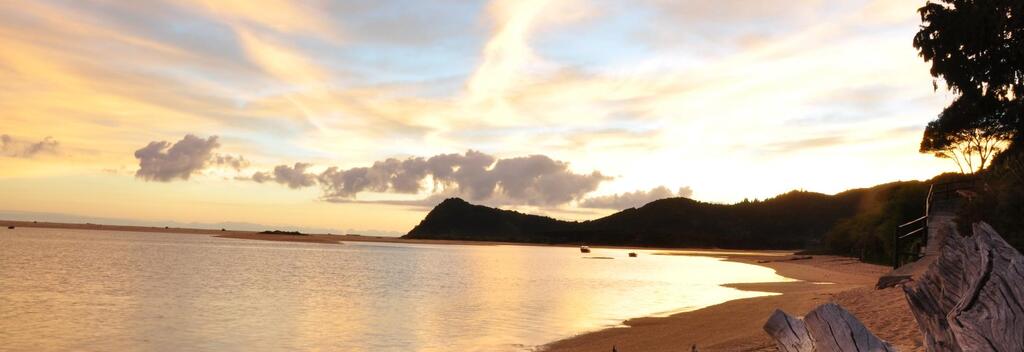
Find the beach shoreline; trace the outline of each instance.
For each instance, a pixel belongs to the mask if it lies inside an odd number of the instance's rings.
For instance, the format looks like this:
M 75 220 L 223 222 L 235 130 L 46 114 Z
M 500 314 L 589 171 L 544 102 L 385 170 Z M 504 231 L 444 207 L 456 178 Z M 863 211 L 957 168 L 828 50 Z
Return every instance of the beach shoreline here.
M 748 283 L 728 284 L 724 286 L 742 290 L 779 293 L 775 295 L 733 300 L 695 310 L 682 312 L 663 317 L 641 317 L 625 320 L 622 327 L 612 327 L 584 333 L 537 347 L 544 352 L 606 351 L 615 346 L 618 351 L 684 351 L 694 345 L 701 351 L 775 351 L 776 347 L 761 328 L 771 313 L 777 308 L 799 317 L 818 305 L 832 301 L 837 302 L 852 313 L 881 338 L 890 342 L 902 351 L 923 351 L 921 338 L 901 290 L 896 288 L 875 291 L 873 287 L 879 276 L 889 271 L 889 267 L 859 262 L 853 258 L 830 256 L 796 256 L 790 251 L 644 248 L 632 247 L 598 246 L 602 248 L 617 248 L 653 251 L 655 255 L 694 255 L 720 258 L 725 260 L 770 268 L 781 276 L 797 280 L 792 282 Z M 293 235 L 210 229 L 83 224 L 0 220 L 0 226 L 111 231 L 148 232 L 205 235 L 233 239 L 298 242 L 334 245 L 340 245 L 344 242 L 372 242 L 455 245 L 505 245 L 559 247 L 575 247 L 567 244 L 557 245 L 526 243 L 409 239 L 381 236 L 318 234 Z
M 801 316 L 820 304 L 835 301 L 852 313 L 881 338 L 890 342 L 901 351 L 924 351 L 922 339 L 901 288 L 873 289 L 878 277 L 889 271 L 889 267 L 864 263 L 852 258 L 832 256 L 792 256 L 783 258 L 753 254 L 745 255 L 704 253 L 699 255 L 719 257 L 726 260 L 771 268 L 778 274 L 799 281 L 789 282 L 729 284 L 723 286 L 750 291 L 780 293 L 776 295 L 733 300 L 695 310 L 678 313 L 665 317 L 645 317 L 630 319 L 623 322 L 624 327 L 613 327 L 585 333 L 540 346 L 539 351 L 554 352 L 610 351 L 613 346 L 620 352 L 639 351 L 689 351 L 693 345 L 701 351 L 777 351 L 775 344 L 761 328 L 775 309 L 781 309 L 793 315 Z M 685 252 L 663 254 L 691 255 Z

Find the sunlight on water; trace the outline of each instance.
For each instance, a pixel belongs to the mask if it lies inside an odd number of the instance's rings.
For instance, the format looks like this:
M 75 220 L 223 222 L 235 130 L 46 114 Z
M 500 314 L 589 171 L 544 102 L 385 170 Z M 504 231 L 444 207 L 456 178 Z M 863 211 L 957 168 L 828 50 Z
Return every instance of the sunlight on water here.
M 652 255 L 654 251 L 638 251 L 639 258 L 627 258 L 629 250 L 597 249 L 586 255 L 573 248 L 517 246 L 468 246 L 353 243 L 330 245 L 224 239 L 197 235 L 18 228 L 0 233 L 0 349 L 25 350 L 184 350 L 251 351 L 267 350 L 464 351 L 522 350 L 587 331 L 620 324 L 625 319 L 695 309 L 733 299 L 766 295 L 718 286 L 725 283 L 789 281 L 766 268 L 705 257 Z M 587 259 L 583 257 L 610 257 L 614 259 Z

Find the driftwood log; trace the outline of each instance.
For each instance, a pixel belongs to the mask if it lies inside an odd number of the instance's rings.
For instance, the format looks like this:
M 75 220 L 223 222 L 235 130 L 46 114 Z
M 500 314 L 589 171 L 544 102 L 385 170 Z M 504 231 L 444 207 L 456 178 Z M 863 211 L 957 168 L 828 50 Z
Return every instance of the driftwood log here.
M 918 279 L 904 284 L 903 289 L 912 312 L 924 337 L 927 351 L 956 352 L 985 351 L 1024 351 L 1024 257 L 997 234 L 992 227 L 984 223 L 973 224 L 973 236 L 965 237 L 958 235 L 953 220 L 944 219 L 929 225 L 940 240 L 939 256 Z M 763 328 L 777 343 L 779 350 L 786 352 L 827 351 L 895 351 L 890 345 L 874 336 L 855 318 L 836 304 L 830 303 L 818 307 L 802 319 L 792 317 L 777 309 Z
M 813 343 L 810 337 L 803 320 L 798 318 L 793 317 L 778 309 L 776 309 L 770 317 L 764 326 L 764 330 L 775 340 L 780 351 L 785 352 L 796 352 L 813 351 Z
M 850 351 L 873 352 L 889 352 L 896 351 L 891 345 L 875 336 L 859 321 L 855 317 L 840 306 L 834 303 L 828 303 L 817 307 L 809 313 L 802 319 L 790 316 L 781 310 L 776 310 L 770 317 L 764 327 L 765 331 L 774 339 L 780 351 L 787 352 L 841 352 Z
M 908 301 L 924 336 L 926 348 L 930 351 L 1021 351 L 1024 347 L 1024 257 L 1000 237 L 989 224 L 979 223 L 973 225 L 973 237 L 944 236 L 939 258 L 924 274 L 921 279 L 904 287 Z M 955 231 L 951 221 L 947 230 Z

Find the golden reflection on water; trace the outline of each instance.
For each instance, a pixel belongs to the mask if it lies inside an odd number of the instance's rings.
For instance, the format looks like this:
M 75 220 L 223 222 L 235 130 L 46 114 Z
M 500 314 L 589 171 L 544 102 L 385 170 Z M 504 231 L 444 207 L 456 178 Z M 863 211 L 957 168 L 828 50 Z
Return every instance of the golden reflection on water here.
M 593 248 L 593 253 L 581 254 L 576 248 L 523 246 L 459 246 L 352 243 L 339 246 L 225 239 L 188 235 L 63 230 L 17 229 L 0 235 L 0 341 L 13 350 L 246 350 L 488 351 L 521 350 L 579 333 L 616 325 L 629 318 L 691 310 L 733 299 L 766 295 L 719 286 L 726 283 L 789 281 L 770 269 L 708 257 L 654 255 L 656 251 Z M 631 250 L 640 253 L 636 259 L 626 256 Z

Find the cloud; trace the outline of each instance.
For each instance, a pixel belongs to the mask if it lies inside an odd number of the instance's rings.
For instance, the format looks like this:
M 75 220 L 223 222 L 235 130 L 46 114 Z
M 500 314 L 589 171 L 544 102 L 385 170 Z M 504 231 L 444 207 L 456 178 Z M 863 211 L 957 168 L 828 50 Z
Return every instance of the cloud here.
M 316 175 L 311 173 L 307 173 L 306 170 L 312 164 L 297 162 L 291 167 L 284 165 L 277 165 L 272 172 L 258 172 L 253 174 L 251 178 L 254 182 L 261 183 L 271 181 L 286 185 L 290 188 L 295 189 L 312 186 L 316 185 Z
M 910 140 L 920 135 L 922 128 L 917 125 L 869 129 L 865 128 L 855 132 L 837 131 L 830 132 L 824 131 L 816 131 L 821 136 L 800 138 L 774 139 L 758 144 L 747 143 L 737 144 L 733 148 L 770 154 L 790 155 L 796 153 L 813 151 L 823 149 L 833 149 L 854 146 L 863 146 L 886 141 L 892 139 Z
M 492 102 L 494 98 L 500 102 L 507 90 L 513 87 L 516 82 L 522 78 L 519 71 L 538 60 L 533 53 L 528 43 L 528 37 L 534 20 L 541 14 L 547 2 L 539 0 L 500 0 L 491 3 L 489 12 L 498 25 L 494 34 L 484 47 L 482 62 L 466 83 L 473 100 L 477 102 Z
M 542 155 L 530 155 L 532 156 L 499 160 L 489 173 L 502 193 L 511 200 L 530 205 L 536 205 L 549 206 L 562 204 L 582 198 L 585 194 L 594 191 L 602 181 L 612 179 L 596 171 L 589 174 L 577 174 L 568 170 L 568 163 L 554 160 Z
M 470 150 L 462 154 L 441 154 L 429 157 L 390 158 L 375 162 L 370 167 L 357 167 L 346 169 L 330 167 L 318 174 L 307 172 L 310 164 L 296 163 L 294 167 L 279 165 L 272 172 L 258 172 L 252 175 L 251 180 L 261 183 L 271 181 L 297 188 L 321 185 L 323 199 L 332 202 L 358 202 L 355 198 L 359 193 L 368 192 L 406 194 L 418 194 L 424 191 L 428 178 L 432 181 L 431 196 L 423 200 L 409 201 L 395 201 L 394 204 L 421 204 L 433 202 L 437 195 L 466 197 L 470 200 L 498 205 L 519 205 L 556 206 L 580 199 L 597 188 L 600 183 L 612 179 L 596 171 L 586 174 L 573 173 L 569 168 L 569 163 L 555 160 L 543 155 L 501 159 L 485 153 Z
M 815 137 L 799 139 L 794 139 L 769 143 L 760 147 L 766 151 L 776 153 L 790 153 L 812 149 L 833 147 L 851 142 L 848 139 L 841 136 L 824 136 L 820 137 Z
M 449 192 L 443 192 L 430 195 L 424 198 L 407 200 L 393 199 L 369 200 L 362 200 L 342 198 L 338 198 L 326 199 L 326 201 L 333 203 L 356 204 L 377 204 L 403 206 L 416 210 L 429 210 L 442 202 L 446 199 L 453 197 L 457 197 L 460 195 Z
M 56 140 L 49 136 L 38 142 L 30 142 L 18 140 L 8 135 L 0 135 L 0 155 L 18 158 L 32 158 L 42 154 L 56 154 L 58 150 L 59 144 Z
M 213 150 L 220 146 L 217 135 L 204 139 L 188 134 L 181 140 L 172 145 L 166 141 L 154 141 L 133 153 L 139 161 L 139 167 L 135 177 L 148 181 L 168 182 L 177 179 L 188 180 L 190 176 L 200 171 L 210 164 L 215 158 Z
M 228 167 L 236 171 L 240 171 L 245 168 L 246 168 L 252 164 L 250 162 L 240 155 L 236 156 L 223 154 L 219 154 L 213 156 L 210 161 L 212 165 L 213 164 Z
M 325 38 L 332 39 L 337 36 L 337 28 L 322 15 L 323 9 L 312 6 L 284 0 L 275 0 L 261 1 L 260 6 L 254 6 L 250 3 L 245 1 L 226 1 L 196 0 L 189 4 L 184 4 L 183 6 L 195 5 L 206 10 L 215 17 L 227 23 L 234 24 L 243 24 L 285 33 L 300 33 Z
M 661 199 L 673 197 L 683 197 L 687 198 L 691 197 L 693 192 L 690 187 L 681 187 L 675 194 L 665 186 L 659 186 L 648 191 L 640 190 L 618 194 L 614 194 L 605 196 L 591 197 L 586 199 L 579 203 L 579 207 L 588 208 L 613 209 L 618 210 L 642 206 L 650 202 Z
M 376 162 L 371 167 L 355 168 L 344 170 L 329 168 L 318 178 L 325 192 L 324 196 L 327 200 L 348 199 L 364 191 L 416 194 L 422 189 L 421 183 L 429 176 L 433 179 L 434 186 L 433 191 L 443 190 L 451 194 L 493 204 L 553 206 L 567 203 L 595 190 L 600 182 L 611 179 L 596 171 L 589 174 L 578 174 L 571 171 L 568 163 L 554 160 L 544 155 L 534 155 L 515 158 L 499 159 L 484 153 L 470 150 L 463 154 L 441 154 L 426 159 L 419 157 L 409 158 L 404 160 L 392 159 Z
M 928 177 L 946 165 L 916 151 L 920 135 L 865 139 L 836 132 L 879 131 L 891 126 L 923 125 L 946 105 L 948 97 L 933 93 L 927 66 L 907 43 L 919 21 L 913 1 L 729 0 L 706 2 L 659 0 L 580 0 L 581 11 L 562 10 L 571 1 L 498 0 L 482 2 L 448 1 L 433 4 L 316 2 L 303 4 L 279 1 L 253 8 L 240 1 L 122 2 L 77 2 L 41 0 L 7 7 L 0 15 L 0 82 L 11 82 L 0 104 L 9 133 L 42 137 L 60 125 L 61 154 L 84 140 L 96 156 L 75 160 L 96 169 L 123 164 L 125 138 L 163 131 L 210 131 L 223 127 L 245 150 L 262 151 L 265 159 L 315 162 L 317 177 L 334 160 L 383 160 L 379 153 L 429 155 L 470 146 L 511 156 L 557 150 L 560 158 L 616 175 L 654 174 L 645 189 L 685 177 L 701 187 L 703 197 L 724 202 L 829 180 L 827 188 L 860 186 L 869 180 Z M 459 170 L 491 170 L 495 159 L 481 169 L 451 167 L 465 178 L 463 193 L 498 199 L 491 181 Z M 785 170 L 754 183 L 721 182 L 722 175 L 743 175 L 760 170 Z M 800 168 L 811 158 L 830 153 L 837 155 L 809 174 Z M 766 144 L 833 135 L 849 141 L 829 146 L 829 140 Z M 806 121 L 800 129 L 791 128 L 792 121 Z M 273 163 L 260 170 L 272 177 Z M 707 165 L 705 173 L 686 165 Z M 400 182 L 397 190 L 418 186 Z
M 432 157 L 427 161 L 433 178 L 435 191 L 438 187 L 449 188 L 453 185 L 457 185 L 457 192 L 472 199 L 477 200 L 489 198 L 493 193 L 496 183 L 488 175 L 488 168 L 497 161 L 493 156 L 477 151 L 469 150 L 464 155 L 454 154 L 443 154 Z

